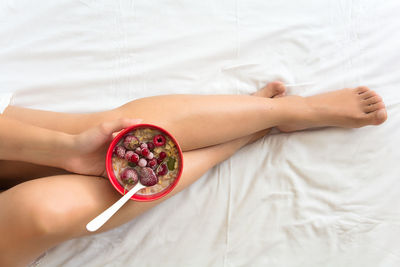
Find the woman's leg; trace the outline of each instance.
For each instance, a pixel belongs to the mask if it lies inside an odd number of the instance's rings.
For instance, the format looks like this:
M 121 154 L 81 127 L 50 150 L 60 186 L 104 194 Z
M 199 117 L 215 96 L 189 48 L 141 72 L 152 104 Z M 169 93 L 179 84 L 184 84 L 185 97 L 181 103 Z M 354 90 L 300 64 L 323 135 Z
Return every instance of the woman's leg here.
M 386 114 L 382 100 L 377 94 L 366 87 L 360 87 L 353 89 L 345 89 L 306 98 L 294 96 L 275 98 L 241 95 L 171 95 L 150 97 L 136 100 L 118 108 L 110 111 L 91 114 L 69 114 L 30 110 L 9 106 L 5 111 L 3 115 L 43 127 L 71 133 L 78 133 L 104 121 L 122 117 L 142 118 L 145 122 L 157 124 L 168 130 L 176 137 L 184 151 L 195 149 L 221 143 L 251 134 L 261 130 L 280 125 L 282 130 L 289 131 L 313 127 L 331 126 L 348 127 L 359 127 L 372 124 L 381 124 L 386 118 Z M 277 82 L 267 85 L 278 93 L 284 89 L 283 84 Z
M 279 122 L 288 122 L 286 118 L 290 112 L 279 108 L 271 101 L 271 97 L 283 93 L 285 89 L 283 83 L 275 82 L 268 85 L 253 95 L 169 95 L 149 97 L 132 101 L 118 108 L 109 111 L 87 114 L 72 114 L 34 110 L 10 106 L 4 111 L 4 116 L 15 119 L 41 127 L 71 133 L 80 133 L 103 122 L 122 117 L 142 118 L 144 123 L 152 123 L 160 126 L 171 132 L 176 138 L 184 151 L 204 147 L 221 143 L 251 134 L 276 125 Z
M 381 98 L 374 92 L 365 87 L 358 87 L 354 89 L 345 89 L 305 98 L 297 96 L 293 96 L 274 99 L 270 98 L 283 94 L 285 89 L 282 83 L 272 82 L 252 96 L 162 96 L 142 99 L 131 102 L 115 110 L 90 114 L 68 114 L 26 109 L 11 106 L 6 109 L 4 116 L 46 128 L 72 133 L 76 133 L 87 129 L 102 122 L 122 117 L 142 117 L 147 122 L 158 124 L 169 130 L 178 139 L 184 151 L 227 141 L 245 134 L 250 134 L 258 130 L 277 125 L 281 131 L 289 132 L 314 127 L 332 126 L 347 127 L 359 127 L 372 124 L 380 124 L 386 120 L 386 111 Z M 19 179 L 29 178 L 20 173 L 18 168 L 11 177 L 9 173 L 5 178 L 13 180 L 17 175 Z M 60 170 L 46 170 L 46 173 L 38 172 L 32 176 L 54 175 L 58 174 Z M 0 169 L 9 164 L 0 160 Z M 157 106 L 158 110 L 145 108 L 149 106 Z M 5 173 L 0 173 L 0 181 L 4 177 Z M 34 168 L 39 172 L 44 168 Z M 241 99 L 247 99 L 242 104 Z M 183 98 L 187 102 L 182 102 Z
M 9 107 L 6 111 L 5 116 L 48 129 L 54 129 L 65 132 L 78 132 L 84 130 L 108 120 L 113 120 L 121 116 L 114 110 L 106 112 L 87 114 L 76 114 L 58 113 L 36 110 L 32 110 L 15 107 Z M 39 177 L 53 176 L 65 173 L 63 170 L 21 162 L 0 161 L 0 168 L 3 172 L 0 172 L 0 188 L 6 189 L 21 182 Z M 280 82 L 273 82 L 253 94 L 254 96 L 268 98 L 284 96 L 285 88 Z M 125 117 L 135 117 L 133 109 L 130 109 L 125 112 Z M 184 151 L 185 148 L 180 141 Z
M 70 174 L 37 179 L 20 184 L 0 194 L 0 266 L 24 266 L 46 250 L 66 240 L 90 234 L 84 227 L 87 223 L 122 196 L 105 179 L 89 176 L 74 175 Z M 149 203 L 130 201 L 102 227 L 100 231 L 106 231 L 129 221 L 185 188 L 201 177 L 204 173 L 217 164 L 225 160 L 246 144 L 255 140 L 266 134 L 266 130 L 258 133 L 222 144 L 191 151 L 184 153 L 185 167 L 180 181 L 175 189 L 165 198 Z

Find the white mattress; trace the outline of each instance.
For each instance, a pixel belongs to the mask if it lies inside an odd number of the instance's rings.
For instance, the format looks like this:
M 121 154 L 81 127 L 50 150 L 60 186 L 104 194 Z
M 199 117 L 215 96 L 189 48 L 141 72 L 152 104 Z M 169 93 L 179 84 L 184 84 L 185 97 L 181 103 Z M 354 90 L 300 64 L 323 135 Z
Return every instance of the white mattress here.
M 366 85 L 381 94 L 387 104 L 389 119 L 383 126 L 350 130 L 332 129 L 269 136 L 242 150 L 233 157 L 210 171 L 191 187 L 135 220 L 109 232 L 66 242 L 47 252 L 38 265 L 43 266 L 289 266 L 400 266 L 400 127 L 400 60 L 399 1 L 357 0 L 320 1 L 316 0 L 250 1 L 205 0 L 201 1 L 123 1 L 66 0 L 52 1 L 3 1 L 0 6 L 0 87 L 3 92 L 14 92 L 13 103 L 19 106 L 69 112 L 88 112 L 109 109 L 133 99 L 151 95 L 180 93 L 213 94 L 250 94 L 267 82 L 279 79 L 290 84 L 309 83 L 305 86 L 289 87 L 289 94 L 309 95 L 345 87 Z

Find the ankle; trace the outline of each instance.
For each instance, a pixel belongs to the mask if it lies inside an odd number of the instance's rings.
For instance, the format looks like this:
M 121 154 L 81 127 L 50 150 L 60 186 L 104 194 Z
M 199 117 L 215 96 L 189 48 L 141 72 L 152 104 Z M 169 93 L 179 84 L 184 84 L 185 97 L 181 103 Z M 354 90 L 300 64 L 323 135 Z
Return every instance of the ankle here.
M 284 110 L 288 113 L 287 120 L 284 124 L 295 124 L 303 122 L 312 122 L 318 120 L 318 108 L 310 97 L 294 96 L 288 96 L 281 99 L 288 102 L 283 106 Z

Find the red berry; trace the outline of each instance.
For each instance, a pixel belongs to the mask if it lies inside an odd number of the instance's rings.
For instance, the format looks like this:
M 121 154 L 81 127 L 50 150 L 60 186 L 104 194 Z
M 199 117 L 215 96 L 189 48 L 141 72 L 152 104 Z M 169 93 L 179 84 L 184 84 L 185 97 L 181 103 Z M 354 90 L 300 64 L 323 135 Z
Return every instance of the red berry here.
M 122 181 L 125 183 L 132 184 L 136 184 L 134 183 L 138 182 L 138 175 L 135 169 L 131 168 L 128 168 L 124 169 L 120 176 Z
M 129 161 L 134 163 L 138 163 L 139 159 L 139 155 L 133 152 L 133 153 Z
M 146 186 L 152 186 L 158 183 L 158 177 L 157 177 L 152 169 L 148 167 L 144 167 L 139 170 L 139 175 L 140 183 Z
M 136 154 L 132 151 L 128 150 L 127 152 L 126 150 L 125 156 L 124 156 L 126 160 L 130 161 L 132 156 L 134 155 L 132 154 Z
M 166 152 L 162 151 L 161 153 L 160 151 L 159 158 L 160 159 L 162 160 L 165 159 L 167 155 Z
M 154 143 L 152 142 L 148 142 L 147 145 L 149 150 L 152 151 L 155 147 Z
M 154 158 L 154 154 L 151 152 L 150 151 L 146 158 L 151 160 L 152 159 Z
M 115 153 L 119 158 L 123 159 L 125 156 L 126 151 L 125 147 L 121 146 L 117 146 L 114 151 L 115 151 Z
M 156 135 L 155 137 L 154 135 L 153 141 L 155 146 L 163 146 L 165 144 L 166 140 L 166 138 L 162 135 Z
M 139 147 L 135 149 L 135 152 L 140 155 L 141 155 L 141 148 Z
M 145 143 L 141 143 L 140 147 L 141 149 L 148 148 L 147 144 Z
M 154 158 L 150 160 L 149 160 L 147 164 L 148 167 L 153 168 L 156 166 L 157 162 L 158 161 Z
M 146 159 L 142 158 L 138 161 L 138 165 L 141 167 L 145 167 L 147 164 L 147 163 Z
M 127 149 L 134 149 L 136 145 L 140 144 L 139 143 L 139 141 L 135 136 L 131 135 L 127 135 L 129 136 L 126 136 L 123 143 L 124 143 L 124 147 Z
M 167 174 L 168 172 L 168 168 L 166 164 L 164 163 L 160 165 L 158 169 L 157 175 L 162 176 Z
M 157 161 L 159 165 L 162 161 L 163 163 L 163 161 L 166 157 L 167 156 L 166 152 L 162 151 L 159 155 L 158 159 L 157 160 Z
M 141 150 L 141 154 L 145 157 L 147 157 L 150 153 L 149 149 L 147 148 L 142 148 Z

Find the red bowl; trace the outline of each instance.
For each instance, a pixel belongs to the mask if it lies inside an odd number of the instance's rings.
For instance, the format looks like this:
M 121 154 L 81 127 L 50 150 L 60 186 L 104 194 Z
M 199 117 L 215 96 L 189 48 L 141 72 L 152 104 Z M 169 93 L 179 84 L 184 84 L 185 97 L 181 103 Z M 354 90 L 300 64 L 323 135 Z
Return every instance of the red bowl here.
M 117 191 L 123 195 L 126 191 L 122 185 L 120 184 L 115 175 L 112 164 L 112 160 L 113 152 L 115 147 L 118 143 L 124 136 L 126 134 L 136 129 L 141 128 L 148 128 L 160 131 L 161 132 L 171 138 L 178 150 L 179 156 L 179 168 L 177 176 L 174 181 L 166 188 L 160 192 L 154 194 L 148 195 L 143 195 L 135 194 L 130 198 L 133 200 L 145 202 L 148 201 L 153 201 L 163 197 L 173 190 L 173 189 L 177 184 L 182 174 L 183 168 L 183 155 L 180 147 L 178 143 L 174 137 L 170 133 L 163 129 L 157 126 L 150 124 L 136 124 L 125 129 L 120 132 L 112 141 L 108 149 L 106 157 L 106 169 L 109 179 L 111 183 Z

